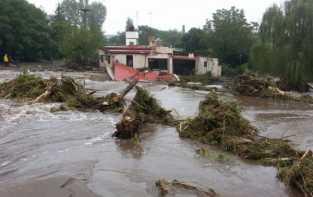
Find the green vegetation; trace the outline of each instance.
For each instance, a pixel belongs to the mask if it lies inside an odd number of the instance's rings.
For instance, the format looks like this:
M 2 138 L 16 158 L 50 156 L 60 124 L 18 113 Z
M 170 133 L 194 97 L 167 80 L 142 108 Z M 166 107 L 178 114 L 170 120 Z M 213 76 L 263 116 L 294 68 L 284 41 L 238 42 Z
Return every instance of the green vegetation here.
M 41 59 L 49 59 L 53 56 L 55 44 L 53 40 L 50 35 L 52 31 L 48 24 L 49 22 L 47 15 L 44 12 L 23 0 L 0 0 L 0 52 L 1 60 L 5 53 L 8 53 L 10 57 L 12 57 L 17 60 L 27 61 L 31 61 Z
M 24 0 L 2 0 L 0 3 L 0 52 L 1 59 L 6 52 L 11 59 L 18 61 L 35 61 L 65 58 L 69 64 L 73 64 L 83 66 L 90 64 L 95 65 L 97 58 L 96 53 L 98 48 L 104 44 L 104 37 L 101 31 L 102 25 L 105 19 L 106 13 L 106 9 L 103 4 L 95 2 L 89 5 L 83 5 L 81 1 L 79 2 L 72 0 L 65 0 L 60 3 L 54 16 L 49 17 L 41 10 Z M 90 11 L 84 14 L 80 8 L 86 8 Z
M 140 133 L 140 129 L 146 124 L 150 123 L 155 124 L 174 125 L 176 124 L 175 120 L 171 114 L 171 112 L 164 109 L 158 104 L 157 100 L 150 95 L 146 90 L 140 87 L 136 87 L 137 91 L 136 95 L 131 104 L 126 111 L 123 116 L 121 121 L 116 125 L 117 130 L 113 137 L 124 139 L 130 139 L 136 137 Z
M 61 4 L 59 4 L 55 14 L 52 18 L 51 22 L 51 26 L 53 29 L 53 37 L 57 45 L 57 51 L 59 57 L 65 57 L 68 64 L 72 66 L 76 66 L 97 65 L 97 49 L 104 45 L 104 37 L 101 29 L 106 17 L 106 9 L 104 5 L 98 2 L 94 2 L 90 5 L 83 5 L 82 1 L 78 2 L 73 0 L 63 0 Z M 89 10 L 85 13 L 81 11 L 81 7 Z
M 286 140 L 280 139 L 271 139 L 264 137 L 258 136 L 257 130 L 251 126 L 249 122 L 241 116 L 240 111 L 236 103 L 234 103 L 223 101 L 214 93 L 210 93 L 207 97 L 205 101 L 201 102 L 199 109 L 199 113 L 197 117 L 182 122 L 177 127 L 180 137 L 184 138 L 188 138 L 202 142 L 202 143 L 214 145 L 219 147 L 226 151 L 233 153 L 244 159 L 260 163 L 264 165 L 277 166 L 279 172 L 278 174 L 279 178 L 292 188 L 297 189 L 305 195 L 310 196 L 313 192 L 313 181 L 312 177 L 313 165 L 313 159 L 312 152 L 308 151 L 305 153 L 293 149 Z M 203 150 L 200 150 L 200 155 L 202 151 L 206 154 Z
M 281 77 L 283 82 L 281 86 L 284 90 L 290 90 L 307 91 L 308 89 L 305 82 L 313 79 L 312 65 L 313 61 L 312 53 L 313 49 L 313 25 L 313 1 L 309 0 L 288 0 L 282 8 L 275 5 L 268 9 L 264 15 L 262 23 L 260 27 L 259 36 L 259 41 L 255 43 L 251 51 L 250 65 L 253 69 L 265 73 L 269 73 Z
M 111 94 L 105 97 L 95 97 L 89 92 L 80 84 L 76 82 L 71 78 L 65 77 L 60 80 L 56 79 L 43 79 L 34 75 L 23 73 L 13 80 L 0 84 L 0 98 L 16 99 L 20 101 L 45 102 L 61 102 L 65 104 L 58 109 L 52 109 L 52 111 L 57 111 L 71 109 L 75 109 L 83 111 L 92 110 L 98 110 L 102 112 L 108 111 L 119 112 L 123 111 L 123 102 L 119 95 L 115 94 Z

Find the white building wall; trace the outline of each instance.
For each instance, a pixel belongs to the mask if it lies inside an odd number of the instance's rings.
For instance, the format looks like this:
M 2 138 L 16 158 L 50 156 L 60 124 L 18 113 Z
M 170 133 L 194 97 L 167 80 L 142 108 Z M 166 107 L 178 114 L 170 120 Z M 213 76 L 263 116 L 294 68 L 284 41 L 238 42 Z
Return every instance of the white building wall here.
M 112 56 L 114 58 L 112 58 L 114 62 L 118 62 L 122 64 L 126 64 L 126 55 L 124 54 L 116 54 Z
M 134 68 L 139 69 L 143 68 L 147 68 L 148 67 L 147 64 L 147 60 L 146 55 L 145 55 L 135 54 L 137 55 L 133 55 L 133 62 Z
M 209 72 L 210 70 L 209 62 L 207 57 L 197 57 L 196 60 L 196 74 L 199 75 L 204 74 Z M 205 62 L 207 62 L 207 66 L 205 66 Z
M 126 32 L 126 45 L 136 45 L 138 44 L 137 41 L 138 43 L 139 33 L 135 31 L 133 32 Z
M 222 75 L 222 66 L 219 65 L 219 62 L 217 58 L 212 58 L 212 64 L 213 62 L 211 72 L 212 77 L 217 78 L 221 77 Z
M 219 62 L 217 58 L 199 57 L 197 57 L 196 60 L 196 74 L 198 75 L 205 74 L 209 72 L 210 72 L 212 77 L 217 78 L 221 77 L 222 75 L 222 68 L 219 64 Z M 205 62 L 207 62 L 207 66 L 205 66 Z

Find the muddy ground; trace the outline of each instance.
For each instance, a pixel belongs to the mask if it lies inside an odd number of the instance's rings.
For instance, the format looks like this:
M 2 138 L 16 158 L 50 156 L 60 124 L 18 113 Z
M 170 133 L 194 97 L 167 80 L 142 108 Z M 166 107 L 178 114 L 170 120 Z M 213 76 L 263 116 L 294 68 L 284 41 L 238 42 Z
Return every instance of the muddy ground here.
M 112 197 L 129 196 L 159 196 L 158 192 L 155 186 L 155 181 L 164 178 L 168 180 L 176 179 L 191 182 L 204 188 L 213 188 L 220 196 L 229 197 L 244 197 L 257 196 L 280 197 L 296 196 L 285 187 L 276 177 L 276 169 L 272 167 L 266 167 L 245 162 L 236 157 L 217 150 L 211 147 L 208 156 L 204 158 L 197 155 L 196 151 L 201 145 L 180 139 L 175 128 L 156 125 L 151 125 L 146 129 L 153 132 L 145 133 L 139 143 L 115 140 L 111 136 L 115 129 L 115 124 L 120 118 L 120 114 L 85 113 L 70 111 L 66 112 L 50 113 L 50 108 L 59 104 L 38 104 L 30 105 L 20 104 L 7 100 L 0 100 L 0 196 L 24 196 L 24 190 L 36 192 L 33 188 L 42 188 L 47 195 L 53 196 L 72 195 L 73 197 L 83 195 Z M 243 97 L 238 97 L 244 109 L 243 114 L 255 125 L 260 129 L 262 135 L 277 138 L 289 136 L 296 148 L 303 150 L 313 147 L 313 135 L 312 130 L 313 106 L 290 102 L 284 102 Z M 190 90 L 176 87 L 169 88 L 163 84 L 140 84 L 149 90 L 161 103 L 163 107 L 173 110 L 173 114 L 179 118 L 183 118 L 195 115 L 200 101 L 205 98 L 206 92 Z M 106 82 L 101 73 L 75 72 L 66 74 L 82 81 L 89 88 L 100 90 L 97 94 L 102 95 L 123 90 L 128 85 L 122 82 Z M 14 78 L 18 73 L 12 70 L 1 70 L 0 75 L 0 81 Z M 53 76 L 61 77 L 61 72 L 35 72 L 46 78 Z M 75 180 L 67 187 L 60 187 L 69 180 Z M 175 196 L 194 196 L 191 194 L 178 194 Z M 131 93 L 127 98 L 128 102 L 135 94 Z M 17 191 L 16 187 L 23 188 Z

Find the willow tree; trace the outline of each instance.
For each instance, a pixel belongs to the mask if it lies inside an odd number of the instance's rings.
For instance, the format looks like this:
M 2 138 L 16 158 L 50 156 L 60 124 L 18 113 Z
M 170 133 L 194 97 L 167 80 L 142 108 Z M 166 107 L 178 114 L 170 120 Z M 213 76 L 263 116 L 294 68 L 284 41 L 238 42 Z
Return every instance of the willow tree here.
M 279 7 L 275 5 L 268 9 L 264 15 L 260 29 L 260 42 L 254 46 L 251 51 L 250 62 L 255 68 L 261 71 L 279 75 L 286 83 L 287 89 L 304 90 L 305 81 L 309 80 L 313 80 L 313 11 L 313 0 L 290 0 L 292 1 L 287 1 L 283 7 Z

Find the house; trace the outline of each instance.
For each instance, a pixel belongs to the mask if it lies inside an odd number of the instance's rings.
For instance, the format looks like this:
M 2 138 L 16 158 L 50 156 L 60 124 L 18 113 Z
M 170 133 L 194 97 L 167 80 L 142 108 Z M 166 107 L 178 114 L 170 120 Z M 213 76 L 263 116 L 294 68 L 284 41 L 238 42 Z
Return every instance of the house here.
M 141 70 L 149 69 L 150 70 L 155 70 L 166 71 L 171 74 L 184 75 L 199 75 L 209 73 L 211 73 L 212 76 L 217 78 L 221 76 L 222 72 L 222 68 L 219 64 L 218 59 L 214 58 L 201 56 L 191 53 L 182 52 L 169 47 L 165 47 L 160 45 L 157 41 L 150 42 L 149 46 L 138 45 L 138 32 L 126 32 L 126 45 L 122 46 L 106 46 L 100 49 L 99 48 L 100 63 L 99 61 L 100 67 L 113 68 L 114 64 L 123 64 L 136 69 Z

